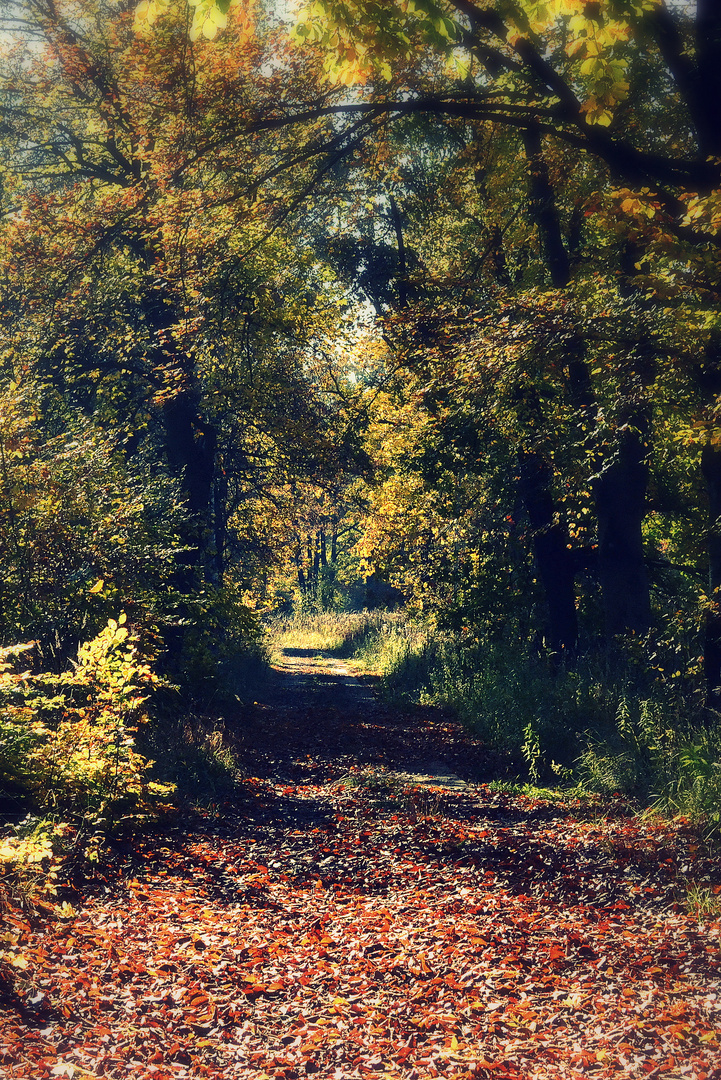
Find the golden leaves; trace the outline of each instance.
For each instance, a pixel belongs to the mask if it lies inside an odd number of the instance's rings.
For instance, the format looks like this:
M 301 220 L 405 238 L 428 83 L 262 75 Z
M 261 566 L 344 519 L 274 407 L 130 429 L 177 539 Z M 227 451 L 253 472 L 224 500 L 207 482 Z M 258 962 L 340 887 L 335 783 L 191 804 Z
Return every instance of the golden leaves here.
M 253 36 L 255 23 L 255 0 L 187 0 L 188 4 L 193 9 L 193 17 L 189 33 L 190 40 L 195 41 L 202 37 L 207 40 L 214 40 L 219 32 L 227 28 L 232 10 L 235 35 L 242 41 L 248 40 Z M 141 0 L 135 10 L 133 29 L 140 34 L 147 34 L 158 20 L 171 9 L 171 0 Z
M 147 32 L 168 9 L 170 5 L 169 0 L 142 0 L 135 9 L 134 18 L 134 30 L 139 33 Z
M 716 190 L 707 195 L 694 195 L 689 199 L 683 224 L 710 235 L 718 235 L 721 230 L 721 190 Z

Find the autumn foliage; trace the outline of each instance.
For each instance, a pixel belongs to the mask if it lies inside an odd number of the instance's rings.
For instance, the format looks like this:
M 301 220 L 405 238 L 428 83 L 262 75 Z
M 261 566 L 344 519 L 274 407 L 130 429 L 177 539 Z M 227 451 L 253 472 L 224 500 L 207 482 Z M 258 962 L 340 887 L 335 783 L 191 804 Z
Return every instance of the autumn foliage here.
M 719 283 L 721 34 L 714 4 L 623 3 L 321 0 L 298 6 L 247 0 L 11 0 L 0 11 L 0 780 L 2 907 L 0 1070 L 24 1080 L 57 1076 L 224 1077 L 525 1077 L 718 1076 L 718 860 L 708 840 L 719 832 L 721 663 L 721 333 Z M 440 759 L 447 784 L 426 783 Z M 666 817 L 635 819 L 641 805 Z

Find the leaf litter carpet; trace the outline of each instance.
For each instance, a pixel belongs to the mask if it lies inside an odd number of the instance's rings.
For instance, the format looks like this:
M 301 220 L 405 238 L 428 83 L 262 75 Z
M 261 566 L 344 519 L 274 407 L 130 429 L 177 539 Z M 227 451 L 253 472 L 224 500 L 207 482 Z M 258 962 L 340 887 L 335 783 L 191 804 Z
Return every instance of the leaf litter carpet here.
M 719 864 L 682 825 L 639 822 L 618 799 L 595 806 L 558 805 L 497 792 L 483 783 L 500 764 L 456 725 L 431 709 L 400 715 L 376 703 L 367 686 L 338 661 L 287 649 L 274 690 L 235 724 L 238 750 L 248 772 L 233 803 L 129 845 L 83 887 L 68 918 L 36 920 L 10 913 L 28 965 L 0 1005 L 0 1076 L 14 1079 L 133 1077 L 139 1080 L 392 1077 L 631 1078 L 721 1079 L 721 960 L 718 917 L 690 915 L 684 897 L 689 880 L 719 892 Z

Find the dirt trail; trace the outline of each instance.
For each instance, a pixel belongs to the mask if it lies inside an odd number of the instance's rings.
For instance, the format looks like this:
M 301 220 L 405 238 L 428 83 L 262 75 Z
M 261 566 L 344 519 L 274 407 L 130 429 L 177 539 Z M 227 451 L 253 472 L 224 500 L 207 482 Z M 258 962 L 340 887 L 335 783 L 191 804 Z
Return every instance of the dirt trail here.
M 718 918 L 696 919 L 683 904 L 686 878 L 721 889 L 718 864 L 683 827 L 639 822 L 613 801 L 602 807 L 565 806 L 499 793 L 481 782 L 495 764 L 481 746 L 440 713 L 421 709 L 401 714 L 375 700 L 372 680 L 330 655 L 286 648 L 265 694 L 238 718 L 233 730 L 247 776 L 227 805 L 117 851 L 115 863 L 99 867 L 64 918 L 26 924 L 21 943 L 29 965 L 0 1005 L 0 1077 L 27 1080 L 106 1077 L 145 1080 L 267 1080 L 455 1077 L 572 1078 L 666 1077 L 672 1080 L 721 1079 L 721 992 Z M 448 780 L 436 786 L 405 782 L 403 775 Z
M 350 660 L 342 660 L 323 650 L 287 647 L 275 654 L 273 664 L 274 676 L 252 709 L 245 711 L 243 730 L 238 732 L 243 760 L 253 775 L 297 780 L 304 775 L 306 757 L 312 756 L 315 769 L 327 770 L 328 779 L 337 779 L 340 772 L 354 765 L 379 767 L 421 783 L 431 783 L 460 790 L 467 784 L 493 779 L 507 766 L 503 758 L 489 750 L 438 709 L 416 707 L 401 711 L 379 702 L 375 688 L 377 677 L 367 674 Z

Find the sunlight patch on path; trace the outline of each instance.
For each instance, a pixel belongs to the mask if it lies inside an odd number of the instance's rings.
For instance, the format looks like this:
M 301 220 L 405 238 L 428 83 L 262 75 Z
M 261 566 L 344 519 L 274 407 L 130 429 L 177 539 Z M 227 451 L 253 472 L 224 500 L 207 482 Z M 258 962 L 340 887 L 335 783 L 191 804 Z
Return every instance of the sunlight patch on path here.
M 440 761 L 429 762 L 426 772 L 397 772 L 393 774 L 404 782 L 415 786 L 432 788 L 436 787 L 460 791 L 467 790 L 469 785 L 449 769 L 447 763 Z
M 327 651 L 301 648 L 287 647 L 274 653 L 272 666 L 275 671 L 284 676 L 292 676 L 307 686 L 318 678 L 331 679 L 344 687 L 353 687 L 358 693 L 358 698 L 368 699 L 368 690 L 358 679 L 364 672 L 349 664 L 347 660 L 340 660 Z M 459 791 L 466 790 L 469 786 L 443 760 L 434 760 L 427 762 L 422 771 L 393 771 L 393 776 L 403 783 L 420 787 L 441 788 Z
M 277 672 L 284 675 L 305 676 L 338 676 L 355 681 L 361 673 L 358 669 L 352 670 L 346 661 L 333 657 L 330 653 L 319 650 L 307 649 L 284 648 L 273 653 L 271 667 Z

